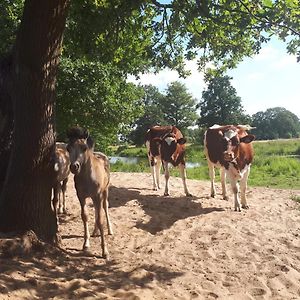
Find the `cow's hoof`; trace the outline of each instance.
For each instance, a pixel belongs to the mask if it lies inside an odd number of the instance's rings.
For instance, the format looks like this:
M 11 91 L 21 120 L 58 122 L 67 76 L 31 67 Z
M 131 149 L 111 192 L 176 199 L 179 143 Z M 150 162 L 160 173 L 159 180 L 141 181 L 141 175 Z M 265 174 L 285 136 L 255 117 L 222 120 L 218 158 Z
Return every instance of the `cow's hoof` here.
M 164 195 L 165 196 L 170 196 L 170 194 L 165 192 Z
M 89 250 L 90 246 L 84 245 L 83 246 L 82 250 L 85 252 L 87 252 Z
M 186 193 L 187 198 L 188 197 L 192 197 L 193 195 L 189 193 Z
M 109 255 L 109 253 L 107 252 L 103 253 L 102 252 L 102 257 L 107 261 L 109 261 L 110 260 Z
M 247 205 L 242 205 L 242 208 L 245 209 L 249 209 L 249 206 Z
M 224 200 L 228 201 L 228 199 L 229 201 L 228 196 L 223 196 L 223 200 Z

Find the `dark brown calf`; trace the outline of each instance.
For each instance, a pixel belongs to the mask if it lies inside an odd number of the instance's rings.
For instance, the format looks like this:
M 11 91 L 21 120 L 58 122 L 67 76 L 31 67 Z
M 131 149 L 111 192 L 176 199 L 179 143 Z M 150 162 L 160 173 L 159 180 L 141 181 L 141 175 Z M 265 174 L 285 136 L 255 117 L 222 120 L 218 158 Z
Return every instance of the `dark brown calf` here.
M 226 125 L 222 126 L 218 125 L 214 125 L 205 132 L 204 144 L 204 148 L 208 163 L 210 179 L 211 179 L 211 197 L 214 197 L 216 193 L 214 184 L 215 174 L 214 168 L 217 167 L 221 168 L 221 179 L 223 199 L 228 200 L 226 188 L 226 175 L 228 176 L 234 195 L 234 207 L 236 211 L 241 211 L 241 208 L 249 208 L 248 206 L 246 197 L 247 181 L 249 174 L 251 164 L 253 160 L 254 154 L 253 148 L 251 143 L 255 138 L 253 134 L 248 134 L 246 130 L 253 129 L 248 125 Z M 241 192 L 241 203 L 239 197 L 239 182 L 240 180 Z
M 161 164 L 163 163 L 165 179 L 165 188 L 164 195 L 169 195 L 169 189 L 168 184 L 170 175 L 169 174 L 169 162 L 174 166 L 178 166 L 183 183 L 184 191 L 187 196 L 191 196 L 188 190 L 186 183 L 186 176 L 185 161 L 184 157 L 185 153 L 185 146 L 186 140 L 183 136 L 180 130 L 174 126 L 152 126 L 147 132 L 145 136 L 145 142 L 148 152 L 148 157 L 151 169 L 152 176 L 153 180 L 153 189 L 156 190 L 160 188 L 159 183 Z
M 103 212 L 105 212 L 109 234 L 113 234 L 110 220 L 108 212 L 108 192 L 110 179 L 109 162 L 108 158 L 102 153 L 95 155 L 93 152 L 93 145 L 91 140 L 87 131 L 81 128 L 77 127 L 69 130 L 67 134 L 69 141 L 66 149 L 69 151 L 71 164 L 70 169 L 74 176 L 75 187 L 81 207 L 81 215 L 84 226 L 84 240 L 83 249 L 86 249 L 90 247 L 90 236 L 88 224 L 88 215 L 86 207 L 86 202 L 87 198 L 91 198 L 93 202 L 95 211 L 95 223 L 94 234 L 96 234 L 98 230 L 100 231 L 101 241 L 102 255 L 104 258 L 108 258 L 108 252 L 105 241 L 104 232 L 104 221 Z
M 66 188 L 68 180 L 68 177 L 70 173 L 70 163 L 69 154 L 66 148 L 66 144 L 60 143 L 56 143 L 55 155 L 54 160 L 54 169 L 56 173 L 55 182 L 53 186 L 53 197 L 52 204 L 53 202 L 53 207 L 56 213 L 66 213 L 66 203 L 65 198 Z

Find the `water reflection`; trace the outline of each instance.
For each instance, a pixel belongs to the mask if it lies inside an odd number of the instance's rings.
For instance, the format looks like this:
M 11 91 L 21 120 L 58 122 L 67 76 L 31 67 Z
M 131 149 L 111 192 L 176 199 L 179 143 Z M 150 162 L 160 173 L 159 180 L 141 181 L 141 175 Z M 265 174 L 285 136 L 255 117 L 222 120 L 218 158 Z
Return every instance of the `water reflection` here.
M 108 158 L 111 164 L 114 164 L 118 162 L 118 161 L 127 164 L 137 164 L 141 162 L 145 162 L 149 161 L 145 158 L 137 157 L 124 157 L 116 156 L 112 156 Z M 195 162 L 186 162 L 186 167 L 189 168 L 197 167 L 201 165 L 201 163 Z

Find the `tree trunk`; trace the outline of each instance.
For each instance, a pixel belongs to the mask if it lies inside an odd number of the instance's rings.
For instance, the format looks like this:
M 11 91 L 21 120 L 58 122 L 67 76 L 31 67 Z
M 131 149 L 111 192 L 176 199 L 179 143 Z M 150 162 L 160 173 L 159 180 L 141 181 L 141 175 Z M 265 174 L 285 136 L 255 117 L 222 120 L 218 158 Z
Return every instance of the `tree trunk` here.
M 12 144 L 13 122 L 13 108 L 11 96 L 11 69 L 12 59 L 11 54 L 1 60 L 0 65 L 0 195 L 1 193 L 5 178 L 8 167 L 8 164 L 11 151 Z
M 13 55 L 12 74 L 12 96 L 14 112 L 14 122 L 13 145 L 5 181 L 0 198 L 0 231 L 22 231 L 33 230 L 39 238 L 52 242 L 57 232 L 56 218 L 51 206 L 51 195 L 54 176 L 52 157 L 55 145 L 54 118 L 55 90 L 55 83 L 58 64 L 61 48 L 62 37 L 65 26 L 66 16 L 68 8 L 68 0 L 26 0 L 21 24 L 18 32 Z

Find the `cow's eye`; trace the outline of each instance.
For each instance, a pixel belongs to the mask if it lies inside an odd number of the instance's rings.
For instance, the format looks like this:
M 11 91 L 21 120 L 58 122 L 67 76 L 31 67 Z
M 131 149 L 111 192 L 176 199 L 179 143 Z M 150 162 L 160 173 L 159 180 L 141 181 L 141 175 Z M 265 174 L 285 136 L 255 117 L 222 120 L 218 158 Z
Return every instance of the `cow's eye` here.
M 236 139 L 232 139 L 231 142 L 232 146 L 238 146 L 239 145 L 239 141 Z
M 222 142 L 224 143 L 222 143 L 223 145 L 223 150 L 226 150 L 228 146 L 228 142 L 225 138 Z

